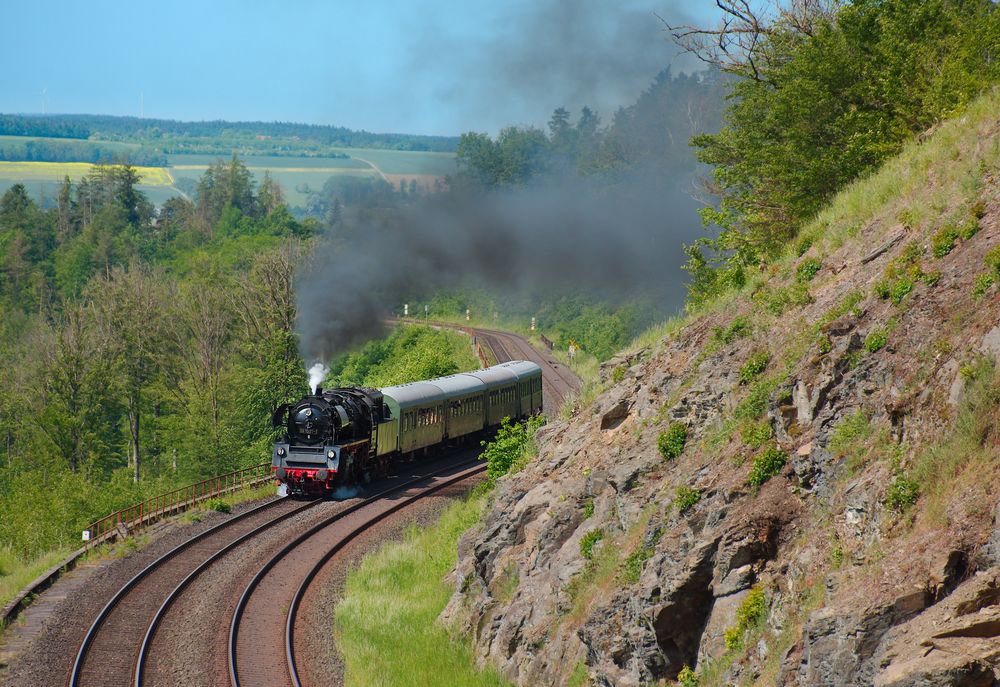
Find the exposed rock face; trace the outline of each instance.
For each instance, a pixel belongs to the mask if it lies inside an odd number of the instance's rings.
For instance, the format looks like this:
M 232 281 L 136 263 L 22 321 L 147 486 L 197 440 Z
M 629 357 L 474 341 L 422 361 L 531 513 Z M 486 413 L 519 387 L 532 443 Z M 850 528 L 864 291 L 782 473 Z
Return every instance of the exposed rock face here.
M 749 301 L 693 321 L 673 339 L 602 365 L 603 393 L 569 421 L 552 422 L 538 433 L 539 458 L 518 474 L 503 478 L 481 526 L 462 537 L 454 579 L 455 591 L 443 618 L 473 635 L 478 660 L 495 664 L 517 685 L 565 684 L 584 670 L 590 685 L 627 686 L 674 680 L 683 667 L 713 668 L 713 684 L 856 685 L 1000 685 L 1000 495 L 991 482 L 1000 470 L 955 485 L 962 497 L 920 510 L 930 514 L 911 524 L 887 496 L 897 476 L 909 473 L 919 452 L 943 438 L 968 394 L 965 369 L 977 354 L 1000 356 L 1000 301 L 970 301 L 970 285 L 985 251 L 1000 242 L 995 206 L 990 205 L 980 233 L 935 265 L 942 273 L 935 288 L 918 284 L 902 309 L 864 289 L 910 243 L 874 223 L 826 262 L 841 266 L 819 285 L 810 286 L 811 302 L 772 317 Z M 666 462 L 656 449 L 657 437 L 672 422 L 684 422 L 689 436 L 681 457 Z M 768 448 L 786 463 L 758 488 L 749 486 L 750 463 Z M 740 372 L 754 350 L 768 349 L 773 361 L 761 381 L 740 382 Z M 765 590 L 765 613 L 743 621 L 753 588 Z M 754 322 L 751 337 L 721 335 L 739 314 Z M 865 433 L 846 449 L 843 426 L 861 416 Z M 872 346 L 870 335 L 891 326 L 886 346 Z M 840 306 L 856 289 L 867 293 L 847 309 Z M 680 506 L 681 486 L 698 495 Z

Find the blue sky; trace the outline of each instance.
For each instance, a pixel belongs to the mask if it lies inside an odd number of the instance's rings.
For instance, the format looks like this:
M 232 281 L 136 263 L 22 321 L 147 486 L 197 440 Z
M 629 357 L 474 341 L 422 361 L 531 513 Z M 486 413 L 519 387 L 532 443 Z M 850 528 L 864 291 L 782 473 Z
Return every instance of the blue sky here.
M 656 16 L 711 23 L 714 3 L 671 0 L 456 0 L 263 1 L 201 0 L 30 2 L 5 0 L 2 15 L 6 26 L 0 48 L 0 112 L 42 112 L 57 112 L 139 115 L 141 96 L 145 116 L 181 119 L 277 120 L 332 124 L 378 131 L 449 134 L 472 130 L 494 132 L 506 124 L 544 124 L 554 107 L 596 106 L 607 120 L 617 105 L 630 103 L 661 67 L 690 70 L 698 65 L 687 56 L 676 56 Z

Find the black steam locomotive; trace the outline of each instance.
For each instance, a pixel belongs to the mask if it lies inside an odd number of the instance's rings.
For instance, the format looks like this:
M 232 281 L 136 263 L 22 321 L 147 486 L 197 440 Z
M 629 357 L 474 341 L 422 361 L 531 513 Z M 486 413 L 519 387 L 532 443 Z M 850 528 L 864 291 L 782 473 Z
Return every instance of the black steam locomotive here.
M 274 427 L 284 429 L 284 435 L 275 443 L 271 471 L 283 488 L 294 494 L 331 494 L 337 487 L 369 482 L 387 474 L 394 461 L 422 456 L 436 448 L 492 430 L 505 418 L 522 419 L 542 411 L 542 375 L 539 366 L 527 361 L 511 361 L 482 370 L 380 389 L 351 388 L 319 389 L 294 404 L 285 404 L 278 408 L 272 419 Z

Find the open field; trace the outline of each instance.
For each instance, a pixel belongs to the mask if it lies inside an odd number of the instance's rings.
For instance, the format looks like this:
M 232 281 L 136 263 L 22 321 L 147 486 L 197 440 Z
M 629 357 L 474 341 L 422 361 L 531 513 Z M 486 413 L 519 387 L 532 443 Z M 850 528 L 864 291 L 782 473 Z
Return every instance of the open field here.
M 12 162 L 0 161 L 0 181 L 8 181 L 19 182 L 27 184 L 34 181 L 61 181 L 65 176 L 69 176 L 71 180 L 76 181 L 82 178 L 92 169 L 93 165 L 89 163 L 43 162 Z M 141 176 L 141 184 L 147 186 L 169 186 L 173 184 L 173 180 L 170 174 L 165 168 L 155 167 L 135 167 Z
M 320 191 L 329 177 L 338 175 L 381 176 L 398 189 L 401 181 L 407 185 L 413 179 L 424 192 L 432 192 L 443 177 L 455 171 L 454 154 L 423 152 L 344 148 L 339 150 L 350 157 L 286 157 L 253 155 L 240 157 L 259 184 L 266 170 L 280 184 L 290 205 L 302 207 L 306 204 L 309 191 Z M 157 206 L 173 196 L 184 194 L 177 187 L 190 191 L 193 182 L 197 182 L 209 166 L 226 156 L 177 154 L 168 156 L 170 167 L 138 167 L 143 179 L 140 188 Z M 0 193 L 16 183 L 24 183 L 31 194 L 41 198 L 54 198 L 63 178 L 67 175 L 76 183 L 93 167 L 88 163 L 0 162 Z M 33 137 L 0 136 L 0 150 L 7 143 L 22 142 L 28 140 L 60 141 L 65 139 Z M 99 141 L 102 147 L 125 150 L 137 148 L 139 144 Z

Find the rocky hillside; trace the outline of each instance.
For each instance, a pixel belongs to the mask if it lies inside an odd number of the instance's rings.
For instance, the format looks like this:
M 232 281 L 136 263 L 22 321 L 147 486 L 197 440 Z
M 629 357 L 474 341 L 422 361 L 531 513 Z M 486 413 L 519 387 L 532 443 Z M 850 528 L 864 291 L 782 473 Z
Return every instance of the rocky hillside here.
M 1000 102 L 992 95 L 913 145 L 874 176 L 847 189 L 809 226 L 783 262 L 751 277 L 742 293 L 665 329 L 657 342 L 605 364 L 599 391 L 567 420 L 552 422 L 538 433 L 539 456 L 521 472 L 502 479 L 482 525 L 464 536 L 445 620 L 472 634 L 479 660 L 494 663 L 517 685 L 641 685 L 678 681 L 685 685 L 993 685 L 1000 677 L 1000 286 Z

